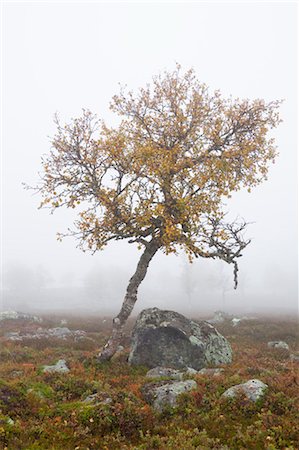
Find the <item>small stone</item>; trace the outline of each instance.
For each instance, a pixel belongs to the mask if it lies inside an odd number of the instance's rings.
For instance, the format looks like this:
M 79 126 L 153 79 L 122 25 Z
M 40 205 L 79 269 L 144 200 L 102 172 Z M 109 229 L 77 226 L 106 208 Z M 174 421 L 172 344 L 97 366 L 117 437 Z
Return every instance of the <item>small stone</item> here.
M 223 311 L 216 311 L 214 314 L 213 318 L 206 321 L 212 324 L 215 324 L 224 322 L 232 319 L 232 316 L 229 314 Z
M 222 375 L 220 374 L 224 372 L 224 369 L 222 368 L 202 368 L 198 373 L 198 374 L 203 375 L 217 376 Z
M 77 341 L 79 338 L 83 338 L 90 339 L 86 337 L 86 332 L 82 330 L 77 330 L 73 331 L 66 327 L 58 327 L 46 329 L 40 327 L 33 331 L 22 334 L 19 332 L 10 332 L 5 335 L 6 339 L 16 341 L 21 341 L 25 339 L 40 339 L 44 338 L 48 339 L 50 338 L 61 339 L 66 340 L 64 339 L 71 338 Z
M 233 318 L 232 321 L 232 323 L 234 327 L 238 325 L 242 320 L 241 318 Z
M 177 370 L 171 368 L 161 367 L 159 366 L 149 370 L 146 375 L 147 378 L 161 378 L 165 377 L 178 380 L 182 380 L 183 378 L 183 373 Z
M 255 402 L 263 396 L 265 392 L 268 387 L 265 383 L 257 379 L 252 379 L 245 383 L 233 386 L 225 391 L 222 395 L 222 397 L 229 398 L 234 398 L 239 395 L 243 394 L 250 400 Z
M 9 340 L 14 341 L 21 341 L 22 339 L 21 335 L 20 337 L 20 332 L 8 332 L 4 334 L 4 337 Z
M 27 394 L 33 393 L 31 394 L 33 394 L 37 397 L 41 399 L 44 399 L 45 397 L 43 393 L 38 390 L 36 390 L 32 388 L 31 388 L 27 390 Z
M 175 407 L 177 403 L 177 399 L 180 394 L 184 393 L 197 388 L 197 383 L 193 380 L 189 380 L 185 381 L 178 381 L 168 382 L 163 381 L 156 383 L 149 383 L 145 385 L 141 388 L 141 392 L 143 397 L 145 401 L 152 405 L 155 410 L 160 412 L 164 409 L 168 407 Z
M 54 365 L 44 366 L 43 368 L 43 372 L 46 373 L 58 372 L 59 373 L 66 373 L 70 371 L 70 370 L 66 365 L 66 361 L 64 360 L 60 360 Z
M 94 404 L 96 405 L 101 404 L 109 404 L 112 402 L 112 398 L 106 393 L 102 392 L 98 393 L 91 394 L 84 399 L 83 402 L 83 403 Z
M 185 373 L 188 375 L 195 375 L 199 373 L 199 372 L 194 369 L 190 367 L 188 367 Z
M 11 377 L 16 378 L 21 376 L 25 373 L 21 370 L 13 370 L 11 373 Z
M 271 341 L 269 342 L 268 343 L 268 347 L 276 349 L 282 349 L 289 350 L 289 347 L 287 343 L 283 341 Z
M 11 310 L 6 311 L 0 312 L 0 321 L 7 320 L 25 320 L 33 322 L 42 322 L 42 318 L 32 315 Z

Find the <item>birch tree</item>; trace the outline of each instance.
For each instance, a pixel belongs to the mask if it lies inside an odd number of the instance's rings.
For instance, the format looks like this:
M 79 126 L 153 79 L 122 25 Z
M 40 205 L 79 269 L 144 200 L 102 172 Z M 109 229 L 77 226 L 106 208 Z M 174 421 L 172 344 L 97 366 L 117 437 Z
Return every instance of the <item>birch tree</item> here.
M 278 112 L 280 101 L 272 101 L 224 98 L 219 91 L 211 92 L 206 85 L 199 82 L 193 69 L 183 73 L 178 64 L 173 72 L 165 72 L 153 78 L 151 83 L 135 93 L 123 89 L 112 99 L 111 108 L 120 118 L 118 127 L 110 127 L 89 111 L 83 110 L 82 116 L 62 125 L 56 117 L 57 132 L 53 138 L 51 151 L 42 160 L 42 171 L 37 189 L 43 198 L 39 207 L 50 207 L 53 211 L 63 207 L 76 209 L 78 213 L 73 228 L 59 238 L 69 235 L 76 237 L 80 248 L 94 252 L 101 250 L 111 241 L 127 240 L 129 244 L 137 245 L 141 253 L 135 272 L 129 281 L 120 312 L 113 320 L 112 334 L 98 358 L 102 361 L 111 359 L 121 340 L 124 326 L 136 302 L 139 287 L 146 275 L 150 262 L 159 251 L 167 254 L 185 251 L 191 263 L 194 258 L 217 258 L 231 265 L 233 269 L 235 289 L 238 281 L 238 261 L 249 241 L 244 238 L 245 221 L 226 222 L 224 202 L 233 192 L 243 188 L 249 190 L 266 179 L 269 164 L 273 162 L 277 153 L 273 138 L 269 137 L 269 131 L 280 123 Z

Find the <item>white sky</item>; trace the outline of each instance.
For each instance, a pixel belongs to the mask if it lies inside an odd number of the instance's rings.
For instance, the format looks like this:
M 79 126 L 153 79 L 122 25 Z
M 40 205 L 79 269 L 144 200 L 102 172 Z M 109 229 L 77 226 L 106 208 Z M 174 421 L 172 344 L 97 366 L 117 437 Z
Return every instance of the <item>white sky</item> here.
M 178 61 L 185 69 L 193 67 L 201 81 L 233 97 L 263 98 L 267 100 L 286 99 L 280 111 L 284 121 L 274 133 L 280 154 L 276 164 L 270 168 L 269 180 L 249 194 L 243 191 L 234 196 L 229 206 L 232 217 L 239 215 L 254 223 L 247 233 L 253 240 L 240 262 L 240 289 L 235 293 L 228 282 L 227 295 L 228 307 L 246 303 L 254 307 L 297 307 L 297 147 L 296 135 L 297 113 L 297 4 L 292 2 L 222 3 L 207 2 L 179 3 L 106 3 L 4 2 L 2 24 L 2 114 L 2 177 L 2 257 L 4 274 L 14 266 L 49 271 L 53 285 L 63 284 L 74 286 L 82 284 L 88 274 L 109 266 L 113 270 L 123 270 L 130 276 L 134 269 L 139 253 L 127 243 L 118 243 L 93 256 L 79 251 L 71 239 L 58 243 L 55 234 L 71 226 L 72 213 L 60 211 L 51 216 L 47 210 L 37 210 L 39 200 L 21 187 L 22 181 L 33 185 L 37 182 L 41 156 L 50 149 L 50 136 L 54 134 L 53 115 L 57 110 L 65 121 L 80 114 L 82 108 L 88 108 L 113 125 L 114 119 L 109 109 L 109 100 L 119 89 L 118 82 L 134 90 L 148 82 L 152 76 L 165 69 L 172 70 Z M 169 257 L 157 255 L 140 294 L 153 306 L 155 301 L 150 298 L 154 283 L 158 285 L 161 298 L 166 295 L 168 307 L 175 307 L 168 298 L 173 294 L 169 287 L 175 277 L 180 277 L 185 266 L 183 257 Z M 197 262 L 198 277 L 210 270 L 219 285 L 226 286 L 224 279 L 232 270 L 205 262 Z M 118 299 L 121 303 L 124 286 L 120 283 Z M 206 300 L 193 297 L 194 305 Z M 203 293 L 209 286 L 203 277 Z

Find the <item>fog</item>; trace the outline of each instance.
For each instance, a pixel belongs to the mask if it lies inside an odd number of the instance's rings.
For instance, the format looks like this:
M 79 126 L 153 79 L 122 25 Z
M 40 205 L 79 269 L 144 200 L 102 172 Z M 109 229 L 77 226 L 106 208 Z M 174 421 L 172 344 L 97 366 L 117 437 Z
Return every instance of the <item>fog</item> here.
M 113 243 L 95 255 L 81 252 L 71 238 L 58 242 L 55 235 L 71 226 L 75 215 L 70 211 L 58 211 L 51 215 L 48 210 L 37 210 L 40 198 L 23 189 L 22 182 L 33 185 L 38 182 L 41 156 L 49 151 L 51 135 L 55 132 L 53 116 L 57 110 L 64 121 L 81 114 L 82 108 L 88 108 L 111 125 L 116 121 L 109 109 L 109 101 L 119 90 L 119 82 L 134 90 L 150 81 L 152 76 L 164 70 L 173 70 L 177 61 L 184 69 L 194 68 L 200 80 L 228 96 L 244 98 L 285 99 L 280 111 L 283 122 L 273 134 L 280 154 L 275 165 L 270 167 L 268 180 L 250 193 L 240 191 L 226 204 L 230 219 L 240 215 L 250 222 L 246 237 L 253 239 L 239 261 L 239 287 L 234 291 L 232 268 L 223 262 L 199 260 L 190 265 L 185 255 L 165 255 L 158 253 L 152 261 L 146 278 L 141 286 L 135 312 L 151 306 L 177 310 L 189 316 L 195 313 L 207 313 L 220 309 L 230 312 L 287 314 L 296 313 L 298 306 L 297 133 L 297 4 L 288 2 L 232 3 L 61 3 L 24 3 L 3 4 L 2 31 L 2 78 L 1 269 L 1 309 L 109 314 L 116 313 L 120 308 L 128 280 L 134 272 L 140 253 L 134 246 L 124 242 Z

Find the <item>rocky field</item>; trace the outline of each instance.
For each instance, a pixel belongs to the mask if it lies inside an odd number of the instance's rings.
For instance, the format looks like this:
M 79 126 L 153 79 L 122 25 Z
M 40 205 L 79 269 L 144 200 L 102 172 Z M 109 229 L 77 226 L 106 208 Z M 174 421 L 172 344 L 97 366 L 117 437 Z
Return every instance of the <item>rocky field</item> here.
M 298 323 L 295 319 L 253 318 L 233 319 L 226 317 L 218 317 L 214 326 L 231 344 L 233 358 L 231 363 L 208 367 L 204 370 L 184 369 L 150 368 L 143 366 L 130 366 L 127 361 L 130 347 L 130 333 L 134 320 L 129 324 L 123 346 L 110 362 L 99 364 L 95 358 L 110 333 L 110 318 L 90 317 L 74 317 L 15 315 L 0 315 L 0 449 L 52 450 L 169 449 L 180 450 L 197 449 L 299 449 L 298 394 L 299 390 Z

